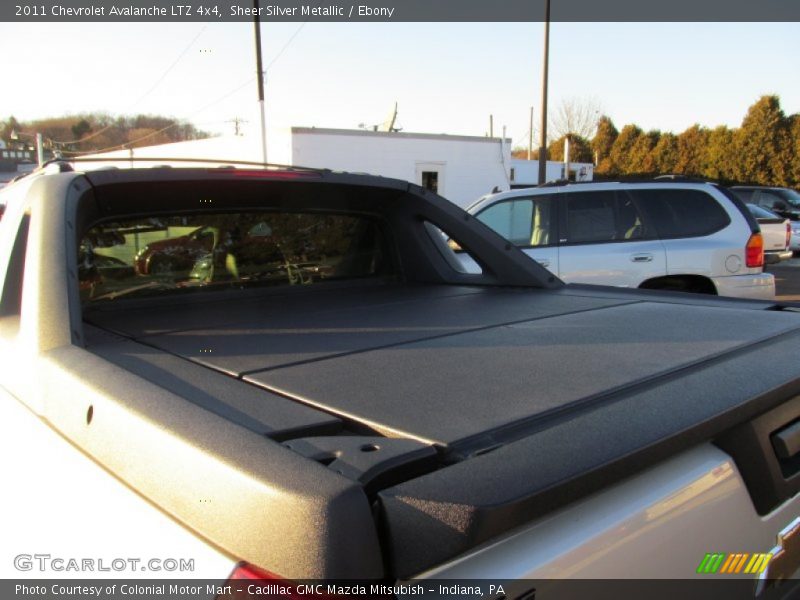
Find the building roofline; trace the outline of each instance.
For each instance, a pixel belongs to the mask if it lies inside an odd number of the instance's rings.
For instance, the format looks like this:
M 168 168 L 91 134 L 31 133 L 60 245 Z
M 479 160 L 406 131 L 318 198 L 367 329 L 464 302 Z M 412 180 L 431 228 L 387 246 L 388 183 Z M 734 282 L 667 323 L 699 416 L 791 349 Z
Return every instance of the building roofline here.
M 448 141 L 463 141 L 491 143 L 496 143 L 502 140 L 509 145 L 513 142 L 511 138 L 507 138 L 458 135 L 403 132 L 393 132 L 362 130 L 342 129 L 307 127 L 293 127 L 290 128 L 292 134 L 344 135 L 351 136 L 374 137 L 385 137 L 407 139 L 426 139 Z

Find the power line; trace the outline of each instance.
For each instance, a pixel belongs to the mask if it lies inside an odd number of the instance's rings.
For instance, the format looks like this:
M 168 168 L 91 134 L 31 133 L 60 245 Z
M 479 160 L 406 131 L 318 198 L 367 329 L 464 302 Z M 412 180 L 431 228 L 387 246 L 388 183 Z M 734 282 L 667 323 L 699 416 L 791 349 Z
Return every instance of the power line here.
M 257 77 L 252 77 L 229 92 L 192 113 L 189 116 L 193 116 L 221 102 L 242 89 L 254 81 Z M 279 51 L 277 55 L 269 62 L 265 68 L 267 72 L 271 66 L 273 66 L 307 23 L 307 20 L 299 26 L 294 33 Z
M 201 29 L 189 43 L 181 52 L 175 60 L 163 73 L 150 88 L 131 105 L 128 110 L 130 111 L 140 103 L 155 90 L 189 50 L 206 29 L 208 25 L 204 25 Z M 113 122 L 99 130 L 79 140 L 63 142 L 59 141 L 51 140 L 52 143 L 61 145 L 72 144 L 79 144 L 95 137 L 113 127 Z
M 176 122 L 157 131 L 148 134 L 139 138 L 120 144 L 110 147 L 86 151 L 69 151 L 70 154 L 78 155 L 79 154 L 93 154 L 123 149 L 136 143 L 168 130 L 181 124 L 180 122 Z M 190 114 L 189 118 L 221 102 L 242 89 L 257 78 L 252 77 L 229 92 Z
M 180 122 L 176 122 L 157 131 L 148 134 L 139 138 L 120 144 L 110 147 L 86 151 L 69 151 L 69 153 L 74 155 L 93 154 L 123 149 L 136 143 L 168 130 L 181 124 Z M 226 99 L 254 81 L 256 77 L 252 77 L 229 92 L 190 114 L 189 118 L 200 113 Z
M 250 78 L 242 84 L 236 87 L 236 88 L 215 100 L 190 114 L 190 117 L 202 112 L 224 100 L 242 89 L 254 81 L 255 81 L 256 77 L 255 76 Z
M 93 154 L 117 150 L 122 150 L 140 141 L 147 139 L 172 128 L 181 125 L 178 121 L 158 130 L 150 133 L 135 140 L 128 141 L 114 146 L 98 150 L 80 151 L 62 151 L 74 155 L 80 155 Z
M 176 122 L 168 126 L 139 138 L 127 142 L 103 149 L 87 151 L 70 151 L 69 153 L 74 155 L 83 154 L 92 154 L 124 149 L 140 141 L 142 141 L 179 125 L 180 123 Z M 252 77 L 229 92 L 191 113 L 189 117 L 196 115 L 221 102 L 242 89 L 254 81 L 257 77 Z M 281 56 L 308 22 L 306 21 L 301 24 L 283 46 L 275 57 L 268 64 L 264 71 L 269 69 Z M 190 43 L 175 62 L 167 70 L 168 73 L 175 65 L 199 36 L 203 32 L 201 31 Z M 156 85 L 165 77 L 165 73 Z M 106 130 L 112 126 L 110 125 L 105 128 Z M 154 89 L 155 85 L 151 89 L 148 93 Z M 76 142 L 66 142 L 69 143 L 78 143 Z
M 140 97 L 131 107 L 132 108 L 136 106 L 158 87 L 158 86 L 178 63 L 194 44 L 199 37 L 203 34 L 207 27 L 206 24 L 189 43 L 170 66 L 166 70 L 147 92 Z
M 190 114 L 190 117 L 202 112 L 215 105 L 221 102 L 242 89 L 257 79 L 255 77 L 251 77 L 240 85 L 235 88 L 234 89 Z M 280 57 L 290 45 L 299 33 L 307 23 L 307 20 L 299 26 L 279 51 L 275 57 L 269 62 L 265 68 L 265 71 L 268 71 L 270 67 L 274 65 Z
M 526 130 L 526 131 L 517 141 L 512 144 L 512 147 L 518 146 L 522 142 L 527 139 L 531 131 L 530 127 L 529 129 Z
M 308 22 L 307 20 L 300 25 L 289 39 L 279 51 L 277 55 L 266 65 L 265 71 L 268 71 L 269 69 L 281 56 Z

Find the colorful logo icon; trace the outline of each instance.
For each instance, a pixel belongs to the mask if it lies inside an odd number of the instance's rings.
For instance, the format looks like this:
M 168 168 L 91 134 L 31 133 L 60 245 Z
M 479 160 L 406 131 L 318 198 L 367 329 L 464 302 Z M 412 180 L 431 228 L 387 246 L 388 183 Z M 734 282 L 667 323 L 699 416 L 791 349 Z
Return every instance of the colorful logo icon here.
M 749 574 L 761 574 L 768 566 L 773 556 L 771 553 L 707 553 L 702 560 L 697 569 L 697 574 L 736 574 L 740 573 Z

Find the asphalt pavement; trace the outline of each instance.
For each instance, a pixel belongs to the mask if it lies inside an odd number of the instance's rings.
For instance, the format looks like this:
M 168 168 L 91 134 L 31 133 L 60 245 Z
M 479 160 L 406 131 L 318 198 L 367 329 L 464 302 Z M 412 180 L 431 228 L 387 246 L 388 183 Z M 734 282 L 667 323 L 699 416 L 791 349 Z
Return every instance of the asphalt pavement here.
M 765 269 L 774 275 L 776 280 L 776 299 L 785 301 L 800 302 L 800 258 L 794 258 L 787 261 L 783 261 L 777 265 L 770 265 Z

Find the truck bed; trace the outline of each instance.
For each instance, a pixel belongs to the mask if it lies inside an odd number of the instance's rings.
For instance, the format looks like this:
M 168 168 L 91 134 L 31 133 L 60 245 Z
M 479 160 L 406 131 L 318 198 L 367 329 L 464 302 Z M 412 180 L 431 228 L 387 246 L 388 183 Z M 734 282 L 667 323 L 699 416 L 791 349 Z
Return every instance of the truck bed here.
M 717 438 L 733 426 L 779 404 L 800 390 L 785 390 L 785 383 L 800 380 L 800 366 L 792 355 L 800 340 L 797 315 L 730 303 L 725 310 L 702 307 L 706 299 L 620 291 L 586 294 L 579 285 L 554 292 L 528 289 L 388 284 L 263 292 L 226 297 L 131 302 L 123 307 L 94 306 L 84 314 L 91 327 L 89 350 L 189 399 L 246 427 L 259 431 L 342 473 L 343 452 L 352 477 L 365 485 L 387 532 L 391 571 L 397 576 L 410 576 L 612 481 L 631 474 L 684 448 Z M 348 459 L 354 438 L 358 444 L 383 440 L 380 452 Z M 753 349 L 770 367 L 749 358 Z
M 92 313 L 88 321 L 137 343 L 113 347 L 121 354 L 159 350 L 231 376 L 293 400 L 372 427 L 382 435 L 407 437 L 442 446 L 453 446 L 492 431 L 584 405 L 599 397 L 657 380 L 744 347 L 800 328 L 794 315 L 774 312 L 754 318 L 752 310 L 718 310 L 650 302 L 643 298 L 589 298 L 567 293 L 556 294 L 516 290 L 391 285 L 329 290 L 304 294 L 260 294 L 251 298 L 149 306 Z

